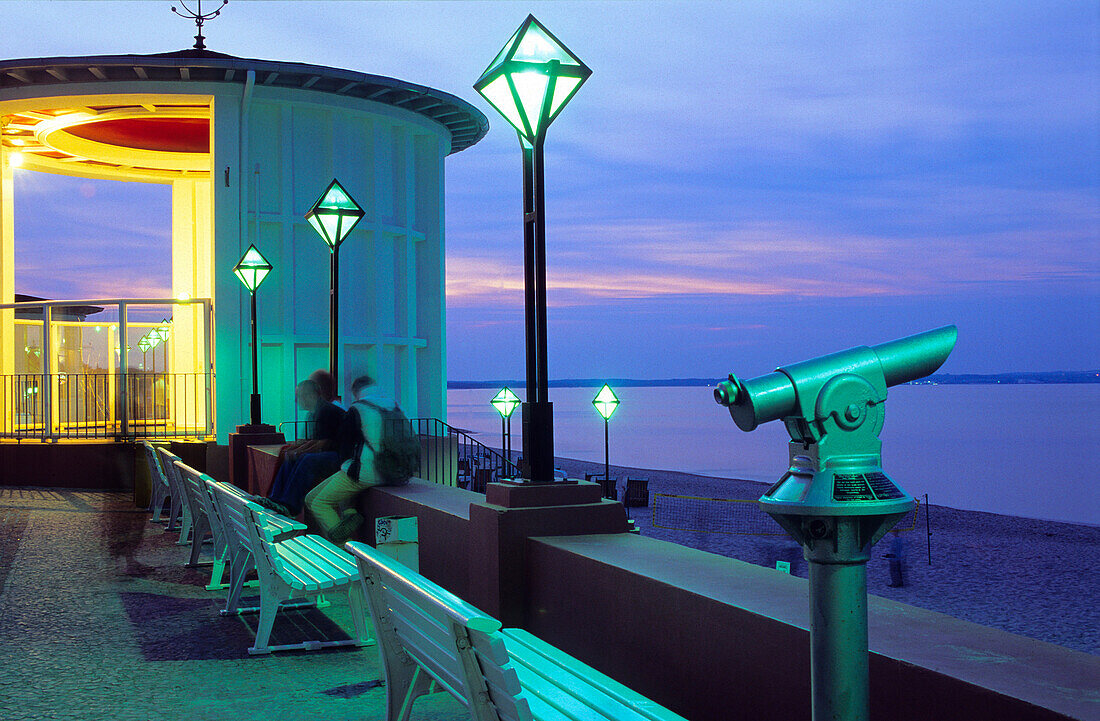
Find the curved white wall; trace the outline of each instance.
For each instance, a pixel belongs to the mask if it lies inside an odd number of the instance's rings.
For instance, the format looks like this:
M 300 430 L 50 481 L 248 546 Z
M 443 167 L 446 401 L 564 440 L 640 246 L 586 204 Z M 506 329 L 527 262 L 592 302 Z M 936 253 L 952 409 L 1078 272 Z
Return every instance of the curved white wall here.
M 409 416 L 445 417 L 444 263 L 443 254 L 443 160 L 450 147 L 444 128 L 415 114 L 379 104 L 308 91 L 257 87 L 240 95 L 214 95 L 214 274 L 218 436 L 246 421 L 250 380 L 248 337 L 248 298 L 230 269 L 253 242 L 275 267 L 258 291 L 261 389 L 264 421 L 274 423 L 294 418 L 293 389 L 295 382 L 328 365 L 329 251 L 303 216 L 335 176 L 364 209 L 366 215 L 340 247 L 340 388 L 347 388 L 356 374 L 369 372 L 386 392 L 399 401 Z

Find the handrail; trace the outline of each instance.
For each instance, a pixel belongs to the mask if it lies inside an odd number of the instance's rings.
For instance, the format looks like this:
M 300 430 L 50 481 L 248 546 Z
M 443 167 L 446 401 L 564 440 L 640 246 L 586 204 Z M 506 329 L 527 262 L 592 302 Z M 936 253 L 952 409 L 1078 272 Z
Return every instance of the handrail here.
M 464 431 L 456 428 L 437 418 L 428 417 L 408 419 L 412 432 L 421 438 L 421 464 L 419 478 L 447 485 L 455 485 L 482 493 L 486 483 L 505 477 L 516 477 L 520 474 L 517 465 L 496 450 L 487 446 Z M 311 421 L 282 421 L 277 426 L 285 435 L 284 426 L 294 426 L 294 439 L 298 439 L 298 427 Z
M 519 469 L 510 459 L 462 431 L 437 418 L 414 418 L 409 421 L 424 441 L 420 477 L 447 485 L 456 485 L 483 493 L 486 483 L 505 477 L 519 477 Z

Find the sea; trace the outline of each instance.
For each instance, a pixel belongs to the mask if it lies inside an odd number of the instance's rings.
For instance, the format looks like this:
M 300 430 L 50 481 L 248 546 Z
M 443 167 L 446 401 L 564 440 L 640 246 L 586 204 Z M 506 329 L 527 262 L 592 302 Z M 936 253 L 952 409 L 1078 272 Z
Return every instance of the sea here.
M 1100 525 L 1100 384 L 1042 384 L 932 385 L 901 385 L 889 388 L 883 432 L 883 467 L 902 488 L 934 505 L 1051 520 Z M 788 437 L 781 422 L 768 423 L 749 433 L 738 429 L 725 409 L 714 402 L 711 388 L 703 386 L 635 386 L 614 389 L 621 402 L 607 429 L 610 464 L 654 470 L 670 470 L 715 477 L 773 482 L 786 470 Z M 599 388 L 553 388 L 555 456 L 604 462 L 604 422 L 590 402 Z M 486 445 L 501 448 L 501 419 L 489 402 L 498 389 L 488 389 L 452 389 L 448 391 L 448 423 L 470 431 Z M 520 414 L 517 409 L 512 422 L 512 448 L 517 456 L 522 445 Z

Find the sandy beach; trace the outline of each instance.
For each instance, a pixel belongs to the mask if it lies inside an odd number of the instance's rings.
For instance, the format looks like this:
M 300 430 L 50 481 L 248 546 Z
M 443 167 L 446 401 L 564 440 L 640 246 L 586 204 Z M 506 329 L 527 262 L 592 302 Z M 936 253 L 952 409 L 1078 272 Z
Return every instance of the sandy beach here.
M 1010 516 L 937 506 L 931 498 L 927 516 L 932 536 L 927 533 L 922 508 L 915 529 L 901 534 L 904 548 L 904 587 L 891 587 L 886 553 L 891 549 L 889 536 L 875 546 L 868 567 L 868 593 L 1100 656 L 1100 575 L 1095 566 L 1100 552 L 1100 527 Z M 791 572 L 805 578 L 808 568 L 797 545 L 784 535 L 737 535 L 729 533 L 671 530 L 653 526 L 653 509 L 656 493 L 728 499 L 757 499 L 768 486 L 764 483 L 611 465 L 611 475 L 622 489 L 626 478 L 649 478 L 650 507 L 629 509 L 643 535 L 774 568 L 777 560 L 791 562 Z M 557 465 L 571 477 L 584 478 L 585 473 L 604 473 L 603 464 L 559 458 Z M 705 528 L 724 528 L 720 515 L 730 504 L 714 503 Z M 770 518 L 759 512 L 765 523 L 751 522 L 752 530 L 780 531 Z M 738 504 L 740 513 L 751 511 L 747 504 Z

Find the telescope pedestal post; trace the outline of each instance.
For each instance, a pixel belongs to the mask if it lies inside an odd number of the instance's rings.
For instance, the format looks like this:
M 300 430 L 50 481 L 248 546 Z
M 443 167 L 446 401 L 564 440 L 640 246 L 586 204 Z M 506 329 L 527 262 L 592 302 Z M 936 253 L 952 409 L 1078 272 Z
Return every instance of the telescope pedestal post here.
M 813 721 L 832 721 L 839 718 L 848 721 L 866 721 L 869 717 L 868 650 L 865 562 L 846 564 L 809 561 L 809 596 L 811 619 L 811 689 Z

